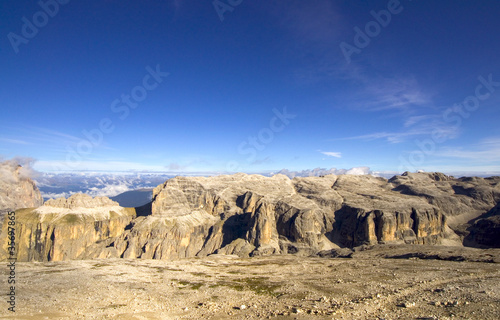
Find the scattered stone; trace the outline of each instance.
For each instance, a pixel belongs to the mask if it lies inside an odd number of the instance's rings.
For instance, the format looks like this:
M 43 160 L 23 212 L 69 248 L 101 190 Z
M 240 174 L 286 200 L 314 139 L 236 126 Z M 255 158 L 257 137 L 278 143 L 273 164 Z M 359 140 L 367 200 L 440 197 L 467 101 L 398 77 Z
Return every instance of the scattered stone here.
M 415 307 L 416 303 L 415 305 L 415 302 L 405 302 L 401 305 L 405 308 L 410 308 Z
M 303 310 L 299 308 L 293 307 L 292 309 L 292 313 L 296 314 L 300 314 L 303 313 Z

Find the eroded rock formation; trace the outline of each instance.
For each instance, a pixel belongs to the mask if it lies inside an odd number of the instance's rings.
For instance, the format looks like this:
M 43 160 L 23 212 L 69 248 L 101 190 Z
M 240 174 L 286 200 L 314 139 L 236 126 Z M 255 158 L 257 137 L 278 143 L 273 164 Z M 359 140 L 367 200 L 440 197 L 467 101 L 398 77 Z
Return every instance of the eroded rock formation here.
M 43 199 L 38 189 L 35 184 L 30 178 L 26 168 L 18 165 L 17 161 L 9 160 L 0 163 L 0 212 L 4 212 L 24 208 L 37 207 L 43 204 Z
M 389 180 L 368 175 L 333 175 L 290 179 L 283 175 L 267 176 L 240 174 L 211 177 L 175 177 L 154 189 L 152 203 L 138 211 L 134 219 L 135 210 L 116 209 L 109 199 L 74 199 L 49 201 L 46 205 L 34 211 L 27 212 L 22 221 L 27 260 L 51 260 L 113 257 L 166 259 L 209 255 L 215 253 L 249 256 L 276 254 L 310 255 L 367 244 L 386 243 L 431 244 L 459 244 L 460 238 L 449 228 L 449 224 L 454 227 L 479 216 L 492 209 L 500 199 L 500 177 L 486 178 L 455 178 L 436 173 L 406 173 Z M 87 210 L 95 210 L 89 215 Z
M 48 201 L 42 206 L 38 208 L 29 208 L 16 210 L 15 215 L 15 249 L 18 261 L 53 261 L 74 259 L 106 257 L 107 248 L 100 248 L 99 252 L 90 252 L 89 247 L 108 239 L 118 237 L 124 232 L 126 227 L 135 216 L 135 210 L 130 208 L 122 208 L 115 202 L 105 197 L 99 197 L 93 198 L 84 194 L 76 194 L 67 199 L 62 198 Z M 0 257 L 5 259 L 8 253 L 7 224 L 4 224 L 2 233 L 0 237 Z

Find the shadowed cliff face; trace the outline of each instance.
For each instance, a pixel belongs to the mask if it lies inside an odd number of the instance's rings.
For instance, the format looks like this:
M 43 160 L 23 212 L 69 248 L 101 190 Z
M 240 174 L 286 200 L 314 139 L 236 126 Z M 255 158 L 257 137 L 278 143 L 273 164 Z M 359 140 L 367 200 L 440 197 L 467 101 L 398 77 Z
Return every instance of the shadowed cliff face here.
M 500 199 L 500 177 L 484 179 L 478 178 L 455 178 L 436 173 L 420 173 L 400 175 L 388 180 L 371 176 L 334 175 L 291 179 L 283 175 L 267 176 L 239 174 L 211 177 L 176 177 L 154 188 L 152 204 L 134 210 L 121 208 L 109 209 L 114 205 L 110 199 L 82 199 L 55 200 L 36 210 L 18 215 L 26 250 L 21 250 L 24 260 L 52 260 L 113 257 L 166 259 L 209 255 L 215 253 L 249 256 L 289 253 L 303 255 L 311 255 L 338 248 L 380 243 L 433 244 L 460 244 L 460 238 L 448 228 L 447 220 L 473 219 L 493 208 Z
M 463 241 L 465 245 L 475 246 L 483 248 L 500 248 L 500 202 L 495 207 L 485 214 L 472 221 L 471 222 L 467 229 L 468 233 Z

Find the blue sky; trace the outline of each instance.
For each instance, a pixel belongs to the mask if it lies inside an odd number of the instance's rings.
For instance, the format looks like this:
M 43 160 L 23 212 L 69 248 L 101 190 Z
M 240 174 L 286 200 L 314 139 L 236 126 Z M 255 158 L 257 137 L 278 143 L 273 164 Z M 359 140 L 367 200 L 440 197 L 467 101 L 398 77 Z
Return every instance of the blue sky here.
M 5 158 L 19 156 L 36 158 L 36 169 L 43 171 L 68 170 L 133 170 L 218 172 L 231 171 L 259 172 L 279 169 L 344 168 L 367 166 L 376 171 L 427 170 L 449 172 L 500 172 L 500 40 L 500 1 L 325 1 L 248 1 L 208 1 L 43 0 L 45 11 L 37 1 L 3 1 L 0 5 L 0 90 L 1 96 L 0 155 Z

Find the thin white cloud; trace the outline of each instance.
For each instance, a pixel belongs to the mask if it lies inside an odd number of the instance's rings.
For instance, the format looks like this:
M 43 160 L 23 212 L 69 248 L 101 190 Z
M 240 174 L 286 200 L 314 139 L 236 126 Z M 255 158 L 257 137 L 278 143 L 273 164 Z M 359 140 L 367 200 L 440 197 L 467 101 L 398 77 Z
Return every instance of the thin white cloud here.
M 341 158 L 342 156 L 341 152 L 326 152 L 320 151 L 320 153 L 324 154 L 324 155 L 337 158 Z
M 411 76 L 393 76 L 392 78 L 384 77 L 370 77 L 357 73 L 355 80 L 361 83 L 363 86 L 359 93 L 361 98 L 360 107 L 372 111 L 377 111 L 398 110 L 410 111 L 417 106 L 421 107 L 432 104 L 430 95 L 424 92 L 415 78 Z
M 369 141 L 379 139 L 385 139 L 390 143 L 401 143 L 420 136 L 428 136 L 430 139 L 434 133 L 439 133 L 440 136 L 444 137 L 448 140 L 458 137 L 460 131 L 460 127 L 445 123 L 438 115 L 422 115 L 418 116 L 413 116 L 408 118 L 404 124 L 404 128 L 398 132 L 390 132 L 384 131 L 349 137 L 333 139 L 331 140 L 362 140 Z
M 88 192 L 86 193 L 94 197 L 99 196 L 103 196 L 112 197 L 127 191 L 131 190 L 130 186 L 126 183 L 121 183 L 117 184 L 108 184 L 101 188 L 93 187 L 89 188 Z
M 345 172 L 346 175 L 366 175 L 371 174 L 371 171 L 369 167 L 355 167 L 350 169 Z
M 467 148 L 460 147 L 452 148 L 453 147 L 444 148 L 437 152 L 438 156 L 449 158 L 455 158 L 478 162 L 478 163 L 493 162 L 500 161 L 500 137 L 491 137 L 481 141 L 475 146 Z
M 0 183 L 17 183 L 21 179 L 36 178 L 40 173 L 32 168 L 36 160 L 32 158 L 26 157 L 17 157 L 8 160 L 4 160 L 0 156 Z
M 34 126 L 28 126 L 26 131 L 31 134 L 32 134 L 34 139 L 41 141 L 55 143 L 65 144 L 65 145 L 79 142 L 82 138 L 67 134 L 56 130 L 50 129 Z
M 79 143 L 88 139 L 83 134 L 76 136 L 52 129 L 35 126 L 20 126 L 14 129 L 17 133 L 16 140 L 23 141 L 27 144 L 35 144 L 38 146 L 43 146 L 44 149 L 53 153 L 68 154 L 68 147 L 76 148 Z M 117 150 L 106 145 L 106 136 L 104 135 L 102 141 L 97 145 L 92 143 L 93 150 L 102 149 L 115 151 Z
M 13 144 L 17 144 L 28 145 L 31 144 L 23 140 L 14 139 L 4 138 L 0 138 L 0 141 Z
M 165 171 L 165 167 L 160 165 L 148 165 L 134 162 L 118 161 L 104 159 L 102 160 L 97 160 L 83 161 L 75 163 L 63 161 L 44 161 L 40 160 L 34 165 L 38 170 L 46 172 L 61 172 L 84 171 L 104 171 L 108 172 L 125 171 L 135 170 L 142 171 L 160 172 Z
M 74 192 L 72 191 L 56 193 L 54 192 L 45 192 L 41 191 L 41 194 L 43 198 L 48 199 L 55 199 L 63 197 L 64 198 L 68 198 L 72 195 L 77 193 L 79 192 Z
M 126 183 L 118 183 L 116 184 L 107 184 L 100 188 L 96 187 L 91 187 L 83 192 L 94 197 L 99 196 L 112 197 L 131 190 L 133 189 Z M 82 192 L 80 191 L 67 191 L 56 193 L 58 192 L 45 192 L 41 191 L 42 196 L 45 198 L 53 198 L 53 199 L 62 197 L 67 198 L 74 194 Z
M 380 139 L 385 139 L 391 143 L 400 143 L 408 139 L 409 137 L 424 134 L 423 132 L 417 131 L 410 131 L 408 132 L 379 132 L 362 135 L 342 138 L 334 139 L 332 140 L 361 140 L 370 141 Z
M 283 174 L 289 177 L 289 178 L 300 177 L 320 176 L 327 175 L 364 175 L 373 174 L 369 167 L 354 167 L 350 169 L 339 169 L 333 168 L 329 169 L 323 168 L 308 169 L 300 171 L 292 171 L 285 169 L 280 170 L 277 174 Z
M 407 119 L 406 120 L 404 124 L 405 128 L 407 128 L 423 122 L 424 121 L 432 121 L 438 119 L 439 116 L 437 115 L 432 115 L 428 114 L 426 115 L 412 116 Z

